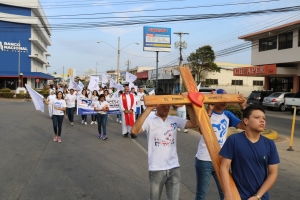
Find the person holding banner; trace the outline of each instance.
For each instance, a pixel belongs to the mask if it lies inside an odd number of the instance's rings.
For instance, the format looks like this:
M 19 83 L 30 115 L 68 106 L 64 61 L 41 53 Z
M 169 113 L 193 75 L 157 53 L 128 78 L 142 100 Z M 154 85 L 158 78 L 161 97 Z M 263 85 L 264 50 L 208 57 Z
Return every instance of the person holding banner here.
M 97 115 L 96 115 L 98 123 L 98 138 L 105 140 L 108 139 L 106 135 L 106 125 L 108 117 L 107 112 L 109 109 L 109 105 L 107 101 L 105 101 L 105 97 L 104 94 L 101 94 L 99 97 L 99 102 L 97 102 L 94 108 L 94 111 L 97 111 Z M 102 133 L 101 126 L 103 130 L 103 136 Z
M 71 88 L 70 91 L 70 93 L 66 95 L 65 100 L 66 100 L 67 110 L 68 118 L 71 126 L 74 126 L 74 121 L 73 123 L 74 117 L 74 112 L 76 108 L 75 105 L 76 105 L 77 97 L 74 93 L 74 89 Z
M 86 89 L 83 89 L 80 96 L 79 97 L 80 100 L 84 100 L 88 99 L 88 95 Z M 81 115 L 82 119 L 81 123 L 87 125 L 87 121 L 86 123 L 87 119 L 87 115 Z
M 44 101 L 47 105 L 51 104 L 53 107 L 53 114 L 52 116 L 53 126 L 55 137 L 54 135 L 53 141 L 56 142 L 61 143 L 61 138 L 62 124 L 64 116 L 64 112 L 66 109 L 66 103 L 63 99 L 63 93 L 60 91 L 57 92 L 57 96 L 56 98 L 49 101 L 48 101 L 45 99 L 43 99 Z
M 56 99 L 55 90 L 50 89 L 50 95 L 47 97 L 47 101 L 50 101 Z M 50 117 L 52 118 L 53 107 L 52 106 L 48 106 L 49 114 Z
M 138 103 L 140 106 L 140 114 L 136 114 L 136 120 L 144 111 L 144 95 L 145 97 L 144 89 L 141 87 L 140 87 L 137 94 L 138 99 L 139 99 Z
M 117 114 L 117 117 L 116 122 L 118 122 L 122 124 L 122 111 L 121 114 Z M 118 94 L 119 99 L 120 97 L 123 93 L 123 91 L 119 91 Z
M 91 98 L 89 98 L 93 101 L 98 101 L 99 100 L 99 96 L 97 90 L 94 90 L 92 93 Z M 96 115 L 91 115 L 91 118 L 92 120 L 90 124 L 97 124 L 96 117 Z
M 124 94 L 122 94 L 119 100 L 119 107 L 122 114 L 122 119 L 123 123 L 122 124 L 122 134 L 124 138 L 127 138 L 135 121 L 135 119 L 136 101 L 134 95 L 129 93 L 129 86 L 125 86 L 124 89 Z M 132 134 L 131 134 L 131 138 L 135 138 L 138 137 Z

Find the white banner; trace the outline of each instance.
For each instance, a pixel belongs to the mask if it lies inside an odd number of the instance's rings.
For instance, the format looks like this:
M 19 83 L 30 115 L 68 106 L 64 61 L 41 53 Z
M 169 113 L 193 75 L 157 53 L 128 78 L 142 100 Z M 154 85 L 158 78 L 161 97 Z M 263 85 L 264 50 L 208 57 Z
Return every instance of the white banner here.
M 126 80 L 124 81 L 129 82 L 134 82 L 137 78 L 138 77 L 130 73 L 126 72 Z
M 29 86 L 26 83 L 25 86 L 30 95 L 36 109 L 36 110 L 40 110 L 40 111 L 44 112 L 44 103 L 43 101 L 44 97 L 40 94 L 34 90 Z
M 94 108 L 96 104 L 98 101 L 94 101 L 87 99 L 82 99 L 84 100 L 78 99 L 77 102 L 77 114 L 80 115 L 95 115 L 98 113 L 94 111 Z M 107 114 L 120 114 L 119 105 L 119 98 L 110 98 L 106 100 L 109 104 L 109 111 L 107 111 Z
M 81 89 L 75 81 L 71 78 L 70 81 L 68 89 L 70 89 L 68 90 L 72 89 L 80 91 Z
M 99 77 L 97 76 L 90 76 L 90 81 L 88 87 L 89 90 L 92 91 L 97 90 L 98 92 L 99 88 Z
M 100 77 L 102 77 L 102 84 L 104 84 L 108 82 L 108 79 L 107 74 L 104 74 Z

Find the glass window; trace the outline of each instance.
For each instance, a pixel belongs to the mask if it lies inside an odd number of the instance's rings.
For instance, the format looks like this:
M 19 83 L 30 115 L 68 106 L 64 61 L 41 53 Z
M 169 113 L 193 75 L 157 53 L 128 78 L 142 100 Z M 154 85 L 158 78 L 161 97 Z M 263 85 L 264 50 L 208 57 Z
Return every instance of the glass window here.
M 257 80 L 253 80 L 253 86 L 263 86 L 263 81 Z
M 206 82 L 205 80 L 206 85 L 218 85 L 218 79 L 206 79 Z
M 232 80 L 232 85 L 243 85 L 243 80 Z
M 270 97 L 278 97 L 283 93 L 273 93 L 268 96 Z
M 293 32 L 289 32 L 289 33 L 280 34 L 279 37 L 279 50 L 284 49 L 292 48 L 293 44 Z
M 264 38 L 259 40 L 259 51 L 265 51 L 275 49 L 277 49 L 277 36 L 271 36 L 273 37 Z

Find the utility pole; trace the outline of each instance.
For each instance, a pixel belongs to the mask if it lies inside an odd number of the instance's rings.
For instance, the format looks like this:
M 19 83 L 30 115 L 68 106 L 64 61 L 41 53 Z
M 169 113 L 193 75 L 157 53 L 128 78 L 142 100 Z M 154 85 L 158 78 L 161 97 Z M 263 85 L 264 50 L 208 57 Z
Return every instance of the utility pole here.
M 64 81 L 64 65 L 63 67 L 63 83 Z
M 182 49 L 185 48 L 183 49 L 187 48 L 187 44 L 184 40 L 184 42 L 182 42 L 182 35 L 189 35 L 189 33 L 181 32 L 176 32 L 172 33 L 175 34 L 179 36 L 180 37 L 180 41 L 179 42 L 175 42 L 175 48 L 179 48 L 180 55 L 179 62 L 179 67 L 183 66 L 182 65 L 183 60 L 182 55 Z M 182 84 L 182 77 L 180 74 L 180 92 L 184 92 L 181 90 L 183 89 Z
M 117 69 L 117 78 L 116 82 L 119 83 L 120 68 L 120 37 L 118 37 L 118 54 Z
M 125 65 L 127 65 L 127 72 L 129 72 L 130 65 L 131 63 L 129 59 L 127 60 L 129 61 L 125 62 Z

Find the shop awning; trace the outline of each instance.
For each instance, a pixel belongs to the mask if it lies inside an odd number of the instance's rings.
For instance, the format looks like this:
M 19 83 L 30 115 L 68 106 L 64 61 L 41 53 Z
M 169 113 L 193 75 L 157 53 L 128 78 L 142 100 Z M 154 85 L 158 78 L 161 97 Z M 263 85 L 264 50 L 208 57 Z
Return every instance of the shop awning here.
M 53 80 L 54 78 L 54 76 L 51 76 L 51 75 L 40 72 L 20 72 L 23 73 L 23 77 L 26 78 L 36 78 L 45 79 L 49 79 Z M 18 77 L 16 72 L 2 71 L 0 71 L 0 77 L 5 77 L 16 78 Z

